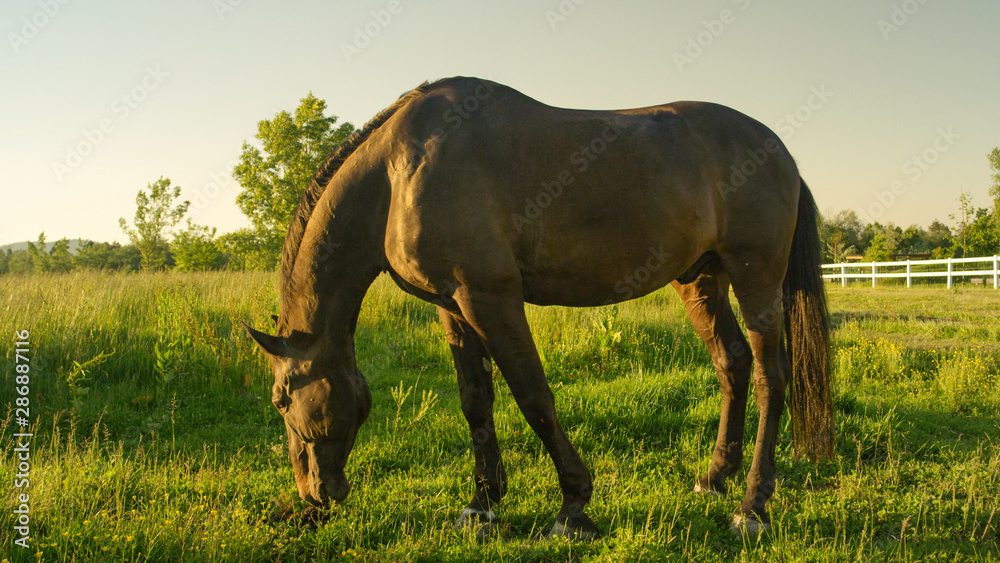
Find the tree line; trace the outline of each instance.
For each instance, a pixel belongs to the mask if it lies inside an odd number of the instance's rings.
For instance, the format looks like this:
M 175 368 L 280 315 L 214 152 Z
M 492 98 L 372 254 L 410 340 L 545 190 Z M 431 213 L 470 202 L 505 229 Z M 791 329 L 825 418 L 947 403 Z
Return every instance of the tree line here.
M 293 113 L 281 111 L 272 118 L 258 122 L 257 144 L 244 141 L 239 159 L 231 174 L 242 188 L 235 201 L 252 226 L 217 236 L 216 228 L 195 223 L 189 218 L 182 224 L 191 202 L 181 200 L 181 187 L 173 185 L 169 178 L 161 177 L 137 193 L 136 211 L 131 223 L 122 217 L 118 224 L 129 239 L 129 244 L 82 241 L 74 253 L 70 251 L 70 240 L 62 239 L 47 248 L 44 232 L 24 250 L 7 249 L 0 253 L 0 273 L 30 273 L 65 272 L 77 269 L 117 270 L 126 272 L 167 270 L 188 271 L 227 269 L 236 270 L 272 270 L 278 264 L 286 230 L 301 194 L 314 172 L 333 150 L 356 130 L 351 123 L 337 124 L 338 117 L 325 115 L 326 103 L 309 92 Z
M 191 202 L 180 201 L 181 189 L 164 176 L 149 184 L 136 195 L 136 211 L 131 223 L 122 217 L 118 223 L 129 239 L 129 244 L 82 241 L 73 253 L 68 239 L 61 239 L 48 248 L 44 232 L 25 249 L 0 251 L 0 274 L 60 272 L 82 269 L 126 271 L 271 270 L 278 264 L 285 234 L 300 197 L 316 169 L 336 147 L 356 130 L 350 122 L 337 125 L 337 116 L 325 116 L 326 102 L 308 93 L 293 113 L 282 111 L 258 123 L 255 145 L 245 141 L 232 175 L 242 188 L 235 201 L 252 226 L 217 236 L 215 228 L 194 223 L 189 217 L 180 229 Z M 992 199 L 990 207 L 976 207 L 970 192 L 960 194 L 956 213 L 950 215 L 953 227 L 935 219 L 927 228 L 912 225 L 904 229 L 891 223 L 863 222 L 855 211 L 846 210 L 821 218 L 820 236 L 824 262 L 835 263 L 858 258 L 865 261 L 884 261 L 903 256 L 925 256 L 935 258 L 1000 255 L 1000 146 L 987 155 L 992 180 L 987 192 Z
M 993 149 L 987 156 L 992 178 L 987 192 L 991 200 L 990 207 L 975 206 L 972 194 L 963 191 L 958 198 L 956 212 L 948 216 L 955 224 L 951 227 L 936 219 L 926 228 L 914 224 L 904 229 L 891 223 L 883 225 L 878 222 L 863 223 L 855 211 L 845 210 L 821 219 L 820 236 L 824 262 L 839 263 L 853 258 L 867 262 L 891 260 L 895 258 L 919 256 L 935 259 L 1000 255 L 1000 147 Z

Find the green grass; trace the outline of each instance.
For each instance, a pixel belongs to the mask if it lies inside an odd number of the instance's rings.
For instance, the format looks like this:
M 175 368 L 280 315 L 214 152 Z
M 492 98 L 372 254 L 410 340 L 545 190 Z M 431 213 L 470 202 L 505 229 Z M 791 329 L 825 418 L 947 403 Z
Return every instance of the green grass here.
M 471 439 L 459 406 L 451 358 L 433 308 L 400 292 L 384 276 L 371 288 L 358 325 L 358 358 L 372 388 L 374 406 L 347 467 L 354 491 L 316 528 L 305 519 L 276 520 L 272 514 L 305 508 L 295 492 L 280 415 L 269 405 L 270 370 L 237 323 L 268 327 L 277 302 L 274 275 L 245 273 L 114 275 L 76 273 L 62 276 L 0 277 L 0 332 L 5 340 L 2 390 L 0 558 L 15 561 L 164 561 L 447 560 L 452 561 L 819 560 L 962 561 L 997 560 L 1000 547 L 1000 384 L 1000 293 L 989 289 L 831 289 L 838 433 L 836 460 L 816 465 L 792 459 L 787 425 L 777 451 L 779 483 L 771 505 L 774 528 L 760 539 L 730 535 L 727 524 L 741 496 L 745 471 L 735 477 L 729 498 L 712 498 L 687 492 L 707 466 L 719 416 L 720 392 L 706 351 L 685 318 L 681 304 L 670 289 L 615 307 L 595 309 L 535 308 L 528 312 L 564 425 L 595 477 L 595 495 L 588 511 L 604 534 L 599 540 L 577 544 L 539 539 L 552 523 L 560 496 L 551 462 L 497 377 L 496 424 L 510 480 L 498 539 L 482 544 L 450 527 L 472 492 Z M 15 545 L 16 472 L 13 333 L 26 328 L 31 331 L 31 546 L 27 551 Z M 746 434 L 749 460 L 757 413 L 751 405 Z

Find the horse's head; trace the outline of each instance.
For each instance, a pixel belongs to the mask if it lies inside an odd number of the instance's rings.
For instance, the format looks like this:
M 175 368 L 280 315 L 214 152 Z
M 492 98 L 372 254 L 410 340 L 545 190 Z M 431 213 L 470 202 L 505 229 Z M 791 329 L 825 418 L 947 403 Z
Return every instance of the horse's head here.
M 294 331 L 284 338 L 259 332 L 247 326 L 246 331 L 268 355 L 274 374 L 272 402 L 284 418 L 289 444 L 289 452 L 299 493 L 303 500 L 318 506 L 345 499 L 351 489 L 344 470 L 358 430 L 366 419 L 371 406 L 371 397 L 367 384 L 355 365 L 352 344 L 345 348 L 311 334 Z

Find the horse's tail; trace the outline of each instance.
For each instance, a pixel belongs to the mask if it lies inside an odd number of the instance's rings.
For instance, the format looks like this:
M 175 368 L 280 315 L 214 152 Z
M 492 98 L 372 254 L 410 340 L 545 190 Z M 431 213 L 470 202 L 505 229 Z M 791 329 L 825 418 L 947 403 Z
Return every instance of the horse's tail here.
M 828 314 L 821 270 L 821 258 L 816 204 L 805 182 L 800 177 L 800 191 L 797 220 L 783 287 L 787 352 L 791 363 L 790 403 L 795 454 L 815 461 L 832 458 L 834 447 L 834 422 L 830 383 Z

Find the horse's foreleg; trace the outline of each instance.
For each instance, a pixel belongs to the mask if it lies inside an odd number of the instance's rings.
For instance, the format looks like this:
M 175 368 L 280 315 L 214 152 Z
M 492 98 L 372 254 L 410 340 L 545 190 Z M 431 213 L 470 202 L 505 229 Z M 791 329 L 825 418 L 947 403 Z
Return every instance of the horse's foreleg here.
M 592 496 L 592 478 L 587 468 L 568 439 L 556 416 L 553 394 L 545 378 L 542 366 L 527 323 L 522 298 L 492 293 L 477 293 L 457 292 L 456 298 L 464 316 L 483 338 L 487 348 L 499 367 L 515 400 L 530 426 L 540 438 L 554 462 L 563 496 L 563 502 L 549 535 L 559 535 L 577 539 L 588 539 L 598 535 L 596 527 L 583 510 Z
M 457 372 L 462 410 L 469 424 L 472 437 L 475 460 L 475 491 L 472 499 L 462 513 L 455 525 L 456 529 L 473 529 L 479 539 L 484 539 L 493 531 L 497 523 L 497 518 L 493 510 L 505 494 L 507 487 L 507 478 L 496 435 L 493 416 L 494 391 L 492 379 L 492 366 L 489 354 L 480 337 L 467 322 L 456 314 L 439 307 L 438 312 L 452 352 Z
M 742 465 L 744 429 L 748 389 L 753 361 L 750 348 L 739 326 L 728 301 L 728 281 L 724 273 L 714 274 L 702 274 L 694 282 L 682 285 L 677 282 L 673 284 L 684 302 L 689 319 L 709 350 L 720 383 L 722 402 L 718 433 L 709 470 L 695 482 L 694 491 L 727 494 L 726 479 L 738 471 Z

